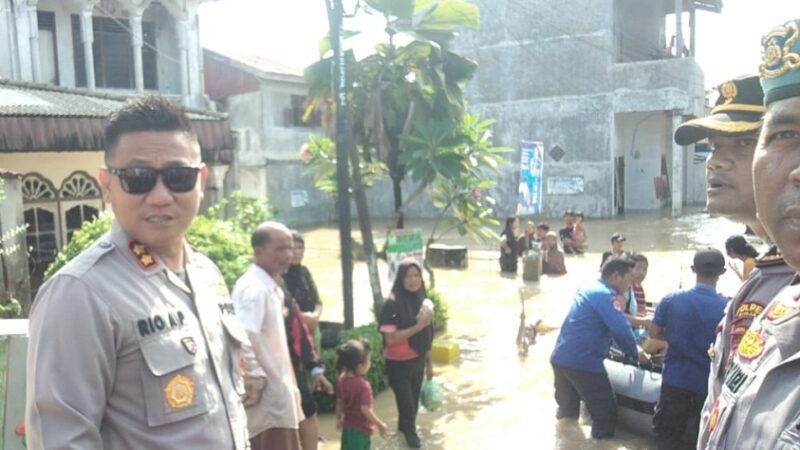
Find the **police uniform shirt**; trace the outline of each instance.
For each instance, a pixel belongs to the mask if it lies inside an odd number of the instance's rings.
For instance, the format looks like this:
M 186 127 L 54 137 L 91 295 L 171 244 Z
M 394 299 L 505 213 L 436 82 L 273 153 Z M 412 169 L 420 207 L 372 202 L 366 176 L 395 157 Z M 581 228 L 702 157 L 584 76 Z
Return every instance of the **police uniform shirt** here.
M 131 240 L 116 222 L 111 232 L 69 263 L 41 288 L 31 312 L 27 369 L 26 429 L 28 449 L 61 449 L 65 448 L 131 450 L 166 448 L 243 450 L 248 448 L 245 413 L 239 398 L 244 392 L 240 369 L 240 352 L 247 339 L 233 317 L 233 308 L 221 274 L 211 261 L 185 247 L 185 270 L 191 289 L 143 246 Z
M 701 415 L 700 432 L 698 443 L 702 446 L 708 438 L 708 434 L 702 431 L 706 429 L 716 399 L 721 391 L 730 360 L 729 355 L 737 349 L 740 340 L 756 317 L 762 312 L 783 288 L 789 285 L 795 273 L 773 249 L 768 253 L 772 254 L 758 260 L 756 268 L 734 297 L 728 304 L 725 315 L 719 325 L 716 340 L 710 351 L 711 363 L 708 384 L 708 394 Z
M 301 407 L 301 398 L 289 352 L 284 320 L 284 291 L 268 273 L 256 265 L 251 265 L 247 272 L 237 281 L 232 293 L 232 299 L 235 306 L 236 316 L 247 332 L 257 359 L 266 375 L 265 385 L 259 403 L 247 408 L 248 424 L 250 436 L 254 437 L 267 429 L 278 428 L 297 429 L 304 417 Z
M 715 449 L 797 449 L 800 444 L 800 342 L 797 338 L 800 332 L 800 285 L 792 285 L 783 289 L 762 314 L 757 317 L 731 356 L 731 363 L 719 396 L 715 399 L 710 416 L 700 434 L 705 439 L 698 443 L 698 448 Z

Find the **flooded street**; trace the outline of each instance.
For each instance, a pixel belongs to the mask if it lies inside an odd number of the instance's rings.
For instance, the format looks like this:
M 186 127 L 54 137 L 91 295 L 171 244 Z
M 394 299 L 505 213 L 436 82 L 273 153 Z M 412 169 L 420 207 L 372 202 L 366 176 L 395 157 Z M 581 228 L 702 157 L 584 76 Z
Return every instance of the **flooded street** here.
M 645 253 L 650 262 L 649 275 L 643 284 L 648 301 L 656 301 L 671 290 L 692 285 L 694 280 L 690 267 L 694 248 L 711 245 L 724 250 L 724 240 L 730 235 L 744 232 L 742 226 L 698 212 L 676 220 L 651 216 L 629 216 L 613 220 L 593 220 L 587 222 L 590 252 L 580 256 L 567 256 L 568 275 L 555 277 L 545 276 L 538 282 L 524 283 L 520 277 L 504 277 L 499 274 L 497 244 L 477 244 L 452 238 L 447 243 L 465 243 L 469 248 L 469 268 L 462 270 L 436 269 L 437 289 L 449 303 L 450 319 L 448 330 L 441 339 L 457 342 L 461 349 L 461 359 L 450 365 L 435 364 L 436 378 L 446 391 L 444 404 L 435 414 L 421 410 L 418 422 L 424 449 L 493 449 L 508 448 L 541 449 L 647 449 L 656 447 L 651 437 L 636 435 L 619 426 L 616 439 L 600 442 L 590 440 L 587 420 L 556 422 L 550 356 L 558 331 L 540 335 L 526 358 L 519 358 L 514 342 L 519 322 L 520 303 L 518 289 L 526 284 L 528 295 L 525 306 L 529 322 L 541 318 L 548 325 L 559 327 L 576 289 L 597 278 L 601 255 L 608 247 L 608 236 L 619 231 L 627 237 L 625 248 Z M 306 231 L 306 264 L 314 274 L 325 306 L 323 319 L 341 321 L 342 317 L 338 230 L 328 227 Z M 373 449 L 407 449 L 402 436 L 394 431 L 397 425 L 393 394 L 388 390 L 376 396 L 376 412 L 388 424 L 392 434 L 387 441 L 373 436 Z M 365 265 L 358 262 L 354 272 L 356 325 L 372 322 L 371 303 Z M 339 449 L 339 438 L 333 415 L 322 415 L 320 419 L 322 435 L 328 440 L 320 448 L 327 450 Z M 731 296 L 740 284 L 735 275 L 729 271 L 721 278 L 718 290 Z M 411 227 L 429 229 L 430 223 L 409 223 Z M 560 220 L 548 220 L 552 230 L 560 228 Z M 385 277 L 387 268 L 381 261 L 380 272 Z M 382 286 L 387 293 L 389 284 L 384 278 Z

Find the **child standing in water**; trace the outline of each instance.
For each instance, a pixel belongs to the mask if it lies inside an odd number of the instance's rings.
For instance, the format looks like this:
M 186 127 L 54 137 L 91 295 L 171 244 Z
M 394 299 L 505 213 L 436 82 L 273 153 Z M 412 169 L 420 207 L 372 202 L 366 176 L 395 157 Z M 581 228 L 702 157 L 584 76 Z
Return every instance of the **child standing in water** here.
M 336 414 L 337 418 L 337 429 L 342 429 L 341 450 L 369 450 L 371 446 L 371 436 L 374 426 L 378 428 L 380 435 L 384 438 L 388 437 L 388 430 L 386 424 L 377 417 L 372 408 L 373 401 L 372 390 L 369 383 L 364 377 L 371 367 L 371 349 L 369 343 L 365 340 L 348 340 L 337 349 L 337 369 L 340 373 L 337 388 Z

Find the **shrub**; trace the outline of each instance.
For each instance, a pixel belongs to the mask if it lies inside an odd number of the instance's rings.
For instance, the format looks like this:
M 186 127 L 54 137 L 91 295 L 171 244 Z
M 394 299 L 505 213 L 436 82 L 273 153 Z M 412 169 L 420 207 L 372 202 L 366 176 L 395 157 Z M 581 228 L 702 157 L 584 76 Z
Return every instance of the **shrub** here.
M 385 362 L 383 356 L 383 338 L 376 324 L 370 324 L 342 331 L 341 342 L 353 339 L 364 339 L 368 340 L 372 349 L 371 358 L 371 368 L 365 377 L 372 387 L 373 393 L 377 394 L 388 388 L 388 379 L 385 368 Z M 335 387 L 339 376 L 336 369 L 336 348 L 321 349 L 320 359 L 325 366 L 325 375 Z M 319 411 L 323 413 L 331 413 L 335 411 L 335 397 L 317 391 L 314 394 L 319 406 Z
M 434 329 L 437 334 L 445 331 L 449 320 L 449 311 L 447 302 L 443 299 L 438 291 L 431 289 L 427 291 L 428 297 L 434 302 L 434 314 L 433 321 Z

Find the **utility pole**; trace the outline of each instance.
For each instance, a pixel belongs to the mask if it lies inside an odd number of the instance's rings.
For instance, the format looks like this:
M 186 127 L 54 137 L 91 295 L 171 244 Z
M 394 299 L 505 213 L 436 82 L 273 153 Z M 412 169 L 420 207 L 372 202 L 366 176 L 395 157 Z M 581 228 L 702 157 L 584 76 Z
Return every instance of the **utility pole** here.
M 333 82 L 333 93 L 335 101 L 335 127 L 337 191 L 337 207 L 340 235 L 340 239 L 342 274 L 342 288 L 344 308 L 344 326 L 346 330 L 354 327 L 353 288 L 352 275 L 353 269 L 351 233 L 351 222 L 349 188 L 349 168 L 348 161 L 349 135 L 346 68 L 346 59 L 342 44 L 342 31 L 343 9 L 342 0 L 325 0 L 330 26 L 330 39 L 333 52 L 332 76 Z

